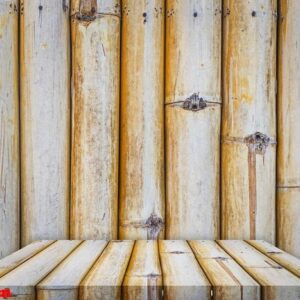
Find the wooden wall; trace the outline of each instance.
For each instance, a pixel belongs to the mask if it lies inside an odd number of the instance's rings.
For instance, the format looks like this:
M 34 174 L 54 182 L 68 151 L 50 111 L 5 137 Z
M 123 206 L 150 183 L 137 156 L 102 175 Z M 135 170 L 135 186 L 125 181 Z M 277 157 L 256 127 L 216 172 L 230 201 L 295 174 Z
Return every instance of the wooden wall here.
M 298 0 L 150 0 L 108 0 L 0 0 L 0 258 L 37 239 L 158 239 L 265 239 L 300 257 L 300 151 L 299 85 L 300 75 L 300 5 Z

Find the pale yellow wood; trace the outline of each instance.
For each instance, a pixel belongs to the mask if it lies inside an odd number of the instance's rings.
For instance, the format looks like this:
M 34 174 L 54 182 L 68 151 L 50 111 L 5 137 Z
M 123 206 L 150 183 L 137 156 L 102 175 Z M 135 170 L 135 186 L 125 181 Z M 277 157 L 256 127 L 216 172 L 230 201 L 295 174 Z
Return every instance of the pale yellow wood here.
M 223 7 L 224 22 L 223 33 L 223 86 L 224 94 L 222 116 L 222 239 L 264 239 L 270 242 L 275 242 L 275 180 L 276 106 L 276 40 L 277 0 L 255 0 L 245 1 L 225 0 Z
M 13 294 L 14 295 L 19 296 L 29 295 L 27 296 L 35 297 L 35 286 L 50 272 L 82 242 L 79 241 L 61 240 L 55 242 L 44 250 L 40 252 L 33 257 L 17 267 L 7 274 L 0 278 L 0 289 L 5 288 L 10 288 Z
M 104 249 L 108 242 L 101 240 L 88 240 L 90 241 L 85 241 L 78 247 L 56 268 L 44 279 L 37 285 L 37 300 L 63 299 L 66 300 L 78 300 L 79 288 L 80 283 L 91 268 Z
M 173 300 L 180 299 L 211 299 L 211 287 L 209 282 L 199 265 L 191 249 L 186 241 L 165 240 L 165 241 L 159 240 L 159 250 L 163 277 L 164 295 L 164 299 Z
M 300 79 L 300 53 L 299 49 L 300 37 L 300 33 L 299 29 L 300 23 L 300 2 L 296 0 L 280 0 L 279 34 L 278 69 L 278 157 L 277 164 L 278 208 L 277 212 L 278 216 L 278 229 L 277 241 L 280 248 L 300 258 L 300 221 L 299 216 L 300 203 L 299 199 L 300 195 L 300 156 L 299 152 L 300 142 L 300 137 L 299 133 L 300 129 L 300 87 L 299 83 Z
M 296 275 L 296 276 L 300 277 L 300 259 L 276 247 L 271 244 L 261 240 L 248 240 L 247 242 L 261 252 L 272 259 L 285 268 Z
M 121 287 L 123 280 L 132 251 L 134 245 L 134 241 L 111 241 L 93 267 L 89 272 L 83 281 L 80 286 L 80 299 L 86 300 L 93 299 L 109 300 L 114 299 L 120 299 L 121 295 Z
M 278 247 L 300 258 L 300 224 L 299 220 L 300 204 L 300 188 L 278 188 L 277 191 L 277 229 L 278 243 Z
M 0 258 L 6 256 L 19 249 L 20 243 L 20 228 L 19 219 L 20 209 L 19 168 L 19 100 L 18 93 L 19 89 L 18 46 L 18 22 L 19 0 L 2 0 L 0 3 L 0 171 L 0 242 Z
M 158 246 L 158 242 L 149 240 L 148 241 L 140 240 L 136 242 L 132 254 L 131 259 L 126 272 L 123 282 L 122 287 L 122 299 L 160 299 L 162 294 L 162 276 L 159 257 Z
M 183 1 L 168 0 L 166 16 L 166 72 L 165 76 L 166 84 L 166 156 L 166 238 L 171 239 L 214 239 L 219 237 L 219 189 L 220 121 L 221 101 L 220 97 L 221 63 L 221 13 L 222 5 L 220 0 L 199 0 Z M 190 97 L 196 98 L 194 107 Z M 187 104 L 191 109 L 183 107 Z M 201 106 L 198 111 L 197 105 Z
M 49 1 L 31 0 L 21 0 L 20 14 L 21 12 L 20 33 L 21 40 L 20 51 L 21 85 L 21 100 L 20 104 L 21 112 L 21 156 L 22 226 L 22 246 L 38 239 L 63 239 L 69 237 L 69 212 L 70 124 L 70 40 L 68 0 L 53 0 Z
M 207 276 L 213 287 L 215 300 L 229 300 L 233 299 L 238 300 L 255 299 L 260 300 L 260 285 L 247 273 L 214 241 L 197 241 L 190 241 L 189 243 L 200 265 Z
M 121 239 L 149 239 L 164 238 L 165 206 L 164 175 L 164 89 L 164 16 L 165 8 L 163 0 L 155 0 L 151 1 L 145 0 L 136 1 L 132 0 L 122 0 L 122 50 L 121 59 L 122 63 L 121 86 L 121 133 L 120 156 L 120 200 L 119 233 Z
M 46 241 L 38 241 L 34 242 L 4 258 L 0 260 L 0 277 L 1 277 L 29 259 L 35 255 L 39 252 L 43 250 L 53 243 L 55 241 L 47 240 L 49 241 L 44 240 Z
M 274 261 L 267 257 L 244 241 L 236 240 L 223 240 L 218 242 L 221 246 L 229 254 L 258 282 L 261 286 L 262 292 L 262 299 L 267 300 L 271 299 L 273 300 L 282 299 L 289 300 L 300 299 L 300 279 L 296 276 L 282 267 Z
M 119 8 L 113 15 L 112 11 L 119 2 L 115 0 L 107 1 L 100 1 L 97 6 L 93 0 L 87 0 L 79 2 L 88 6 L 88 12 L 82 6 L 72 14 L 72 69 L 73 74 L 72 91 L 72 153 L 71 166 L 72 170 L 71 183 L 71 238 L 80 239 L 117 239 L 118 205 L 118 161 L 119 113 L 120 25 L 120 13 Z M 74 1 L 73 6 L 75 8 L 78 1 Z

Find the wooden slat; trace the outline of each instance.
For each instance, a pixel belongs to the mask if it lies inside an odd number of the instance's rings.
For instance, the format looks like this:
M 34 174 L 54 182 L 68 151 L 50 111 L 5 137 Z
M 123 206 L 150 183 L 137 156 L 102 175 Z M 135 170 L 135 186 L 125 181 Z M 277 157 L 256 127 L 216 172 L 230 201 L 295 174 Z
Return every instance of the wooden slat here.
M 84 241 L 77 249 L 76 249 L 55 269 L 41 282 L 37 285 L 37 299 L 43 299 L 41 300 L 52 299 L 77 299 L 79 289 L 79 285 L 92 266 L 100 255 L 108 242 L 99 240 L 95 241 Z
M 80 299 L 119 299 L 121 296 L 121 286 L 134 245 L 134 241 L 111 241 L 100 257 L 81 284 L 80 287 Z
M 247 242 L 254 247 L 264 254 L 272 259 L 282 266 L 284 267 L 299 277 L 300 277 L 300 259 L 287 253 L 280 249 L 267 242 L 260 240 L 248 240 Z
M 161 288 L 162 284 L 162 277 L 160 263 L 159 258 L 158 245 L 157 241 L 152 241 L 150 240 L 146 241 L 139 240 L 135 244 L 130 262 L 124 278 L 122 290 L 122 299 L 160 299 L 162 290 Z
M 0 260 L 0 277 L 1 277 L 19 265 L 47 247 L 55 241 L 47 240 L 49 241 L 38 241 L 34 242 L 23 248 Z
M 218 241 L 218 243 L 262 286 L 262 299 L 270 299 L 275 300 L 279 299 L 292 300 L 300 298 L 300 279 L 290 272 L 283 268 L 278 264 L 245 242 L 236 240 Z
M 244 300 L 249 299 L 260 299 L 260 285 L 246 272 L 214 241 L 190 241 L 189 243 L 194 252 L 199 263 L 213 286 L 215 300 L 238 299 Z
M 19 216 L 20 212 L 20 185 L 19 130 L 19 80 L 18 37 L 19 29 L 18 22 L 19 0 L 1 0 L 0 3 L 0 229 L 0 258 L 4 257 L 19 249 L 20 243 L 20 220 Z
M 60 240 L 62 241 L 57 241 L 41 252 L 0 278 L 0 289 L 6 288 L 10 288 L 13 294 L 18 296 L 20 295 L 29 297 L 29 299 L 34 299 L 35 295 L 35 291 L 34 287 L 51 271 L 73 250 L 82 242 L 78 241 L 74 241 Z
M 167 241 L 159 241 L 159 250 L 163 275 L 164 295 L 164 299 L 211 299 L 211 288 L 210 284 L 198 263 L 189 245 L 184 241 L 174 241 L 171 240 Z

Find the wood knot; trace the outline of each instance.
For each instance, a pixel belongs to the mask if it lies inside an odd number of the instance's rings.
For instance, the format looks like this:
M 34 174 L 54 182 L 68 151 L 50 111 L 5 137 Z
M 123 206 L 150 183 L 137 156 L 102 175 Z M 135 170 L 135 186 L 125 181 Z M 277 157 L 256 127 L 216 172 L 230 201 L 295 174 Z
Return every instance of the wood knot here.
M 77 19 L 81 21 L 91 22 L 92 21 L 96 19 L 97 7 L 97 1 L 95 0 L 84 0 L 80 2 L 80 7 L 79 12 L 76 16 Z
M 150 217 L 147 220 L 145 224 L 148 230 L 148 238 L 153 240 L 157 239 L 162 228 L 164 223 L 163 222 L 162 218 L 152 213 Z
M 268 146 L 270 142 L 270 138 L 266 135 L 262 133 L 258 132 L 254 132 L 256 133 L 250 135 L 245 138 L 245 142 L 246 142 L 249 148 L 254 149 L 255 153 L 258 154 L 265 154 L 266 149 Z
M 202 97 L 201 99 L 198 94 L 195 93 L 192 95 L 184 101 L 182 106 L 184 110 L 198 111 L 206 108 L 207 104 Z

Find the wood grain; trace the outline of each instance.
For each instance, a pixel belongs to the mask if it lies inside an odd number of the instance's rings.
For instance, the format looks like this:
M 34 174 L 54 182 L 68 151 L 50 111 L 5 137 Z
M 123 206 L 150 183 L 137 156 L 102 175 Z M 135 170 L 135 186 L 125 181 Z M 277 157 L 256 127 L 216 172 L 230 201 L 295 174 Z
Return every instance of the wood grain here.
M 19 154 L 19 96 L 18 37 L 19 30 L 18 26 L 19 4 L 19 0 L 3 0 L 0 4 L 0 106 L 0 229 L 0 258 L 1 258 L 19 249 L 20 245 L 20 170 L 19 165 L 20 161 Z
M 63 6 L 61 0 L 42 1 L 38 0 L 21 0 L 20 43 L 21 95 L 20 103 L 21 113 L 21 179 L 22 215 L 21 219 L 22 233 L 22 242 L 23 246 L 34 240 L 43 239 L 58 239 L 69 238 L 69 225 L 70 139 L 70 41 L 69 18 L 68 0 L 64 1 L 67 6 Z
M 221 64 L 221 1 L 217 0 L 209 1 L 205 0 L 181 1 L 168 0 L 166 18 L 166 69 L 165 73 L 166 89 L 166 182 L 167 193 L 166 198 L 166 239 L 214 239 L 219 237 L 219 159 L 221 98 L 220 100 Z M 191 98 L 195 98 L 194 105 Z
M 120 167 L 120 194 L 119 239 L 151 239 L 164 238 L 165 208 L 164 173 L 164 76 L 164 0 L 146 1 L 123 0 L 122 5 L 122 52 L 121 97 L 121 124 Z

